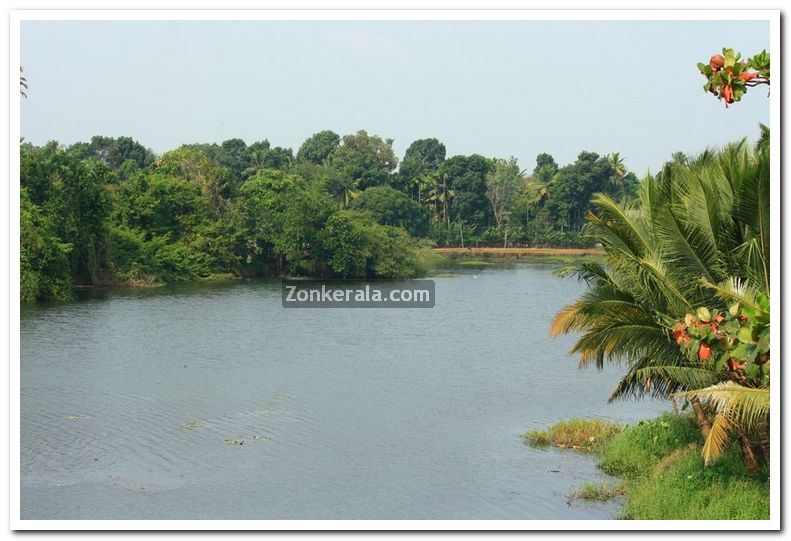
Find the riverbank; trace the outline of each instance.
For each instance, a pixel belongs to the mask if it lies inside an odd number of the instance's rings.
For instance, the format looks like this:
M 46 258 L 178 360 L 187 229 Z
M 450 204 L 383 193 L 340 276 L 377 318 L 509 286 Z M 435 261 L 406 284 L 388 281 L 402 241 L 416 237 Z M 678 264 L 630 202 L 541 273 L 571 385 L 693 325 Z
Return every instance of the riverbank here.
M 624 496 L 624 507 L 618 518 L 640 520 L 678 520 L 701 519 L 728 520 L 769 520 L 770 497 L 768 475 L 751 476 L 746 471 L 738 447 L 731 447 L 715 464 L 705 467 L 701 455 L 702 437 L 692 418 L 686 415 L 666 414 L 659 418 L 624 427 L 596 420 L 575 420 L 557 424 L 544 431 L 527 432 L 524 436 L 526 444 L 540 447 L 553 446 L 595 453 L 599 459 L 599 469 L 622 480 L 622 485 L 615 486 L 587 484 L 568 496 L 572 498 L 602 500 Z
M 604 250 L 597 248 L 556 248 L 522 247 L 503 248 L 497 247 L 447 247 L 445 248 L 432 248 L 434 253 L 452 256 L 457 256 L 462 255 L 474 257 L 513 257 L 517 258 L 534 256 L 543 257 L 601 257 L 605 256 Z

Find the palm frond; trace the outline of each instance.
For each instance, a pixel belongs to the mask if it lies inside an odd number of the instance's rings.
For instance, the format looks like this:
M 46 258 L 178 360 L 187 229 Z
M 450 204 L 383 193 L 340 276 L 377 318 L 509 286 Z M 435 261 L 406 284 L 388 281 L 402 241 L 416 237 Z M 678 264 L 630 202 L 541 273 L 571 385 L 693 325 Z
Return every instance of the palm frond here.
M 651 366 L 649 359 L 637 365 L 642 367 L 630 369 L 627 373 L 619 382 L 608 398 L 609 402 L 629 397 L 636 397 L 647 395 L 658 398 L 666 398 L 670 395 L 678 392 L 708 386 L 718 381 L 715 373 L 708 369 L 695 367 L 672 365 Z
M 702 279 L 701 283 L 706 287 L 714 291 L 717 298 L 727 302 L 737 302 L 743 305 L 749 306 L 757 310 L 762 310 L 756 298 L 760 290 L 749 283 L 741 280 L 735 277 L 730 278 L 718 284 L 715 284 Z
M 703 389 L 688 391 L 676 394 L 676 396 L 686 398 L 697 398 L 709 404 L 716 413 L 725 416 L 731 424 L 740 427 L 747 432 L 768 423 L 770 410 L 770 393 L 768 388 L 758 388 L 744 387 L 733 381 L 725 381 Z
M 706 466 L 717 460 L 721 455 L 727 442 L 730 425 L 726 416 L 722 415 L 716 415 L 713 421 L 707 438 L 702 449 L 702 453 Z

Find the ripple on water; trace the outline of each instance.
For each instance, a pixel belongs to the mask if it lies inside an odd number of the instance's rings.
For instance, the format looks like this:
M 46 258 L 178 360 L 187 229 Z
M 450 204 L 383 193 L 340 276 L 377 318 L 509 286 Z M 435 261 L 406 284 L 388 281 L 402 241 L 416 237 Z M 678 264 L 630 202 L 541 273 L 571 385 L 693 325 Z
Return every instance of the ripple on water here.
M 21 326 L 21 447 L 22 515 L 26 518 L 430 518 L 449 519 L 608 518 L 617 512 L 617 503 L 568 502 L 568 494 L 587 481 L 605 480 L 591 456 L 524 447 L 519 434 L 573 417 L 599 417 L 629 422 L 656 415 L 666 405 L 648 402 L 608 405 L 605 399 L 618 378 L 618 370 L 578 371 L 575 360 L 566 357 L 572 338 L 547 339 L 548 321 L 557 309 L 581 293 L 581 285 L 552 277 L 552 267 L 523 265 L 505 269 L 482 269 L 437 280 L 437 306 L 430 310 L 283 310 L 278 282 L 256 281 L 232 285 L 107 292 L 79 302 L 23 308 Z

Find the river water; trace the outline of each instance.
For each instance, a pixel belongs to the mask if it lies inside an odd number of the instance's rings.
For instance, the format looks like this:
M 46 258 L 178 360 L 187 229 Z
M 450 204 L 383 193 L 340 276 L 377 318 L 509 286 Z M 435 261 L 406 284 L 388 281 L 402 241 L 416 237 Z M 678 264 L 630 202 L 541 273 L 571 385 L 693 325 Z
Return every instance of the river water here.
M 648 401 L 607 404 L 606 399 L 622 371 L 617 368 L 578 370 L 576 359 L 566 355 L 573 337 L 548 338 L 551 316 L 585 289 L 577 281 L 555 278 L 550 264 L 512 263 L 493 267 L 457 269 L 436 277 L 436 306 L 431 309 L 283 309 L 279 280 L 257 280 L 228 284 L 87 292 L 74 302 L 23 307 L 21 318 L 21 514 L 23 519 L 595 519 L 617 516 L 619 504 L 569 501 L 568 495 L 585 482 L 605 480 L 593 457 L 573 451 L 533 449 L 523 444 L 519 434 L 574 417 L 594 417 L 632 423 L 669 409 L 666 403 Z

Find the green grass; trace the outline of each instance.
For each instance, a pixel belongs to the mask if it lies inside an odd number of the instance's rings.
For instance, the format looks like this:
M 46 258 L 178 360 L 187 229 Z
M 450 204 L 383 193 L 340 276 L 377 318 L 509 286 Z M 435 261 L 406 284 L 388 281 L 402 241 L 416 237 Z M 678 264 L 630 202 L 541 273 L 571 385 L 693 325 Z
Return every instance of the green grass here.
M 611 486 L 607 484 L 586 483 L 580 490 L 572 494 L 572 498 L 594 501 L 607 501 L 615 497 L 624 495 L 625 489 L 624 485 L 615 486 Z
M 556 424 L 545 431 L 530 431 L 523 435 L 526 443 L 537 447 L 553 445 L 557 447 L 578 449 L 579 450 L 592 451 L 618 433 L 621 429 L 618 425 L 597 419 L 575 419 Z
M 656 419 L 644 421 L 625 429 L 619 437 L 614 437 L 605 443 L 599 453 L 600 457 L 599 467 L 608 474 L 628 479 L 635 479 L 678 449 L 702 446 L 702 439 L 698 427 L 690 417 L 666 414 Z
M 688 449 L 680 451 L 671 464 L 665 467 L 660 463 L 642 478 L 630 484 L 628 491 L 628 501 L 622 513 L 622 518 L 648 520 L 702 519 L 719 520 L 751 520 L 770 519 L 768 480 L 748 476 L 745 471 L 739 449 L 733 447 L 713 466 L 705 468 L 699 449 Z
M 738 445 L 733 444 L 715 464 L 705 468 L 701 454 L 702 438 L 692 416 L 667 414 L 659 418 L 601 434 L 600 444 L 589 446 L 600 458 L 599 466 L 604 472 L 624 479 L 624 484 L 617 487 L 588 483 L 570 497 L 602 501 L 623 493 L 628 498 L 620 518 L 640 520 L 674 520 L 695 519 L 734 520 L 745 519 L 760 520 L 769 518 L 769 484 L 767 475 L 751 476 L 746 471 Z M 556 445 L 564 447 L 574 447 L 584 440 L 585 430 L 597 426 L 595 421 L 575 420 L 556 425 L 543 432 L 532 432 L 525 435 L 526 441 L 533 445 Z

